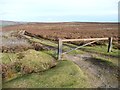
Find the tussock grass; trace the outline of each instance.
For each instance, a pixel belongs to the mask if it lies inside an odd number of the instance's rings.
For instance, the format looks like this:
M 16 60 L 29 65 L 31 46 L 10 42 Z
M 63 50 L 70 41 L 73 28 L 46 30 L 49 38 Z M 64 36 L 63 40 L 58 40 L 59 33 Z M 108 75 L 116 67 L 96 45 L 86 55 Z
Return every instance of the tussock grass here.
M 87 81 L 87 78 L 79 67 L 72 62 L 70 61 L 66 61 L 66 60 L 64 61 L 60 61 L 57 66 L 44 72 L 36 73 L 35 73 L 21 77 L 11 81 L 3 84 L 3 88 L 81 88 L 90 87 L 90 85 Z
M 27 74 L 34 72 L 38 72 L 46 70 L 56 65 L 57 64 L 55 59 L 51 56 L 43 52 L 39 52 L 31 49 L 20 53 L 13 54 L 15 53 L 2 53 L 2 57 L 1 60 L 2 58 L 3 73 L 3 77 L 4 81 L 8 81 L 14 79 L 14 75 L 16 79 L 17 76 L 15 76 L 19 73 L 18 77 L 22 75 Z

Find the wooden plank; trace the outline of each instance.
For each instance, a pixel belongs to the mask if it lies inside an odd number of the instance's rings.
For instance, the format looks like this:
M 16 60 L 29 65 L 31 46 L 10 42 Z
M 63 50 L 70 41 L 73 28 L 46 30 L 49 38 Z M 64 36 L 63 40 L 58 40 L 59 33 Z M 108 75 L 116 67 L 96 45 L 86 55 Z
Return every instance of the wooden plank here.
M 62 50 L 62 41 L 63 40 L 59 39 L 58 46 L 58 60 L 61 60 Z
M 112 37 L 109 38 L 108 48 L 108 52 L 111 52 L 112 48 Z
M 66 42 L 71 41 L 85 41 L 98 40 L 108 40 L 108 38 L 88 38 L 86 39 L 63 39 L 62 41 Z

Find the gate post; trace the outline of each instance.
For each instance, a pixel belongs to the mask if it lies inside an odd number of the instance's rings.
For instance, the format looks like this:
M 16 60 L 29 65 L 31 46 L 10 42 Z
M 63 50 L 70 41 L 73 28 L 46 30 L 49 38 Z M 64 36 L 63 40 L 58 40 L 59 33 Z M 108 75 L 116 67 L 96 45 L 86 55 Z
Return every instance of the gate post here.
M 109 37 L 108 41 L 109 39 L 108 48 L 108 52 L 111 52 L 112 48 L 112 37 Z
M 61 60 L 62 52 L 62 41 L 63 40 L 59 39 L 58 46 L 58 60 Z

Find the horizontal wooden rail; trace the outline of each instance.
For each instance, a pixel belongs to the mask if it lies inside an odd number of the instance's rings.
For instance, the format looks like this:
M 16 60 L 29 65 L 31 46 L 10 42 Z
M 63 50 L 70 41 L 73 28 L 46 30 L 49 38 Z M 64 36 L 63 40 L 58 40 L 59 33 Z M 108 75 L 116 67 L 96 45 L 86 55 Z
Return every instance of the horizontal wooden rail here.
M 85 41 L 98 40 L 108 40 L 108 38 L 89 38 L 87 39 L 63 39 L 61 40 L 65 42 L 74 41 Z

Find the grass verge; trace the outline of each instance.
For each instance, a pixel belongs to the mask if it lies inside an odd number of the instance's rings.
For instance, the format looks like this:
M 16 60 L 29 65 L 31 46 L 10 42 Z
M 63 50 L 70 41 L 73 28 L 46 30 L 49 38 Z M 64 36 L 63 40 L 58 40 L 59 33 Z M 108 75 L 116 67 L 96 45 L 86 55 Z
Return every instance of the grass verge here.
M 83 88 L 90 87 L 90 85 L 87 81 L 87 78 L 79 67 L 73 63 L 74 62 L 63 60 L 65 61 L 60 61 L 57 66 L 51 69 L 44 72 L 30 74 L 16 79 L 8 82 L 7 83 L 3 83 L 3 88 Z
M 21 76 L 25 74 L 29 74 L 33 72 L 37 72 L 44 71 L 50 68 L 55 66 L 57 64 L 55 59 L 51 56 L 43 52 L 41 52 L 30 49 L 31 50 L 29 50 L 19 53 L 13 54 L 15 53 L 2 53 L 3 57 L 2 55 L 2 69 L 3 75 L 2 73 L 3 78 L 3 82 L 4 80 L 5 82 L 13 79 L 17 77 Z
M 111 58 L 107 58 L 94 55 L 93 54 L 93 58 L 97 60 L 99 61 L 97 62 L 100 62 L 109 66 L 116 67 L 118 66 L 118 59 Z
M 107 53 L 108 47 L 106 46 L 88 46 L 84 47 L 80 50 L 88 51 L 89 52 L 93 52 L 101 54 L 108 55 L 116 57 L 119 57 L 120 50 L 112 48 L 112 51 L 108 53 L 108 51 Z

